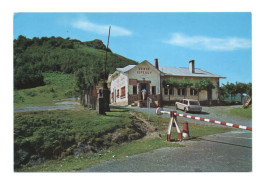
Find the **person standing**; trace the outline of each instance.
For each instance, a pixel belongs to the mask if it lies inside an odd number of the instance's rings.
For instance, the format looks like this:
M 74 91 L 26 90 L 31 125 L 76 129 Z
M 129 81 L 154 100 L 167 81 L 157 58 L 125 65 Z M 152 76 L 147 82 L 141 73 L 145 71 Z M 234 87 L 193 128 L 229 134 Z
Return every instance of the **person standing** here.
M 142 94 L 142 95 L 143 98 L 141 99 L 145 100 L 146 96 L 146 92 L 147 92 L 145 88 L 141 90 Z

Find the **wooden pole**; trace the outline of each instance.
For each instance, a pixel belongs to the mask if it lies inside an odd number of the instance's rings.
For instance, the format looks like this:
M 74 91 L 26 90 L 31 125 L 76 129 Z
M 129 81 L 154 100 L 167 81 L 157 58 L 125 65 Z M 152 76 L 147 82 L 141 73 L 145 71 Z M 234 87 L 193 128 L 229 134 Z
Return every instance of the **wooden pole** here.
M 110 27 L 109 25 L 109 31 L 107 44 L 106 51 L 105 64 L 105 68 L 104 81 L 106 80 L 106 71 L 107 57 L 107 52 L 109 44 L 110 34 L 111 25 Z

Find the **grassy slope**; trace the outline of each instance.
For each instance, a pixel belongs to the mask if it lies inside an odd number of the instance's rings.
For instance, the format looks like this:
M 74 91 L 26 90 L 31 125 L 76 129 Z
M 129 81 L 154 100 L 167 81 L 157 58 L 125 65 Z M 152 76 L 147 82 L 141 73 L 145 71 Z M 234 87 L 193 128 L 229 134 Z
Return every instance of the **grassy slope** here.
M 76 110 L 67 110 L 47 111 L 15 113 L 14 122 L 14 141 L 15 147 L 16 165 L 26 162 L 26 158 L 37 159 L 40 157 L 48 158 L 63 157 L 71 154 L 72 150 L 74 150 L 79 143 L 85 142 L 106 145 L 105 141 L 102 137 L 108 133 L 119 128 L 124 128 L 130 124 L 132 120 L 128 114 L 120 110 L 111 110 L 106 116 L 102 115 L 99 115 L 97 111 L 92 111 L 81 109 Z
M 14 105 L 16 108 L 21 107 L 37 106 L 42 105 L 56 105 L 54 104 L 58 101 L 57 100 L 68 98 L 73 96 L 74 89 L 76 81 L 74 75 L 70 74 L 56 73 L 43 73 L 44 79 L 44 83 L 45 81 L 46 85 L 34 88 L 18 90 L 14 91 Z

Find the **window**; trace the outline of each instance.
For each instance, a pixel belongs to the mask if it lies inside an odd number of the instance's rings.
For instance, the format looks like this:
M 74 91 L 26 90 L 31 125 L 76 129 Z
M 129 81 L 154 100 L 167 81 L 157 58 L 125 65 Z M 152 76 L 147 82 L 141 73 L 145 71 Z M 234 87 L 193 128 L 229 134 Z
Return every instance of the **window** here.
M 114 92 L 111 93 L 112 99 L 114 98 Z
M 190 103 L 189 101 L 190 105 L 199 105 L 199 102 L 195 101 L 190 101 Z
M 197 95 L 197 90 L 196 90 L 192 88 L 190 88 L 190 95 L 193 96 Z
M 174 90 L 175 89 L 171 88 L 169 90 L 170 95 L 174 95 Z
M 135 84 L 133 87 L 133 94 L 136 95 L 137 93 L 137 86 Z
M 169 95 L 174 95 L 174 88 L 171 88 L 167 89 L 169 88 L 164 88 L 164 94 L 167 95 L 168 95 L 168 89 L 169 91 Z
M 121 90 L 121 97 L 125 97 L 125 87 L 122 87 Z
M 152 86 L 152 94 L 155 95 L 156 95 L 156 86 Z
M 119 88 L 117 91 L 117 98 L 119 98 Z
M 184 95 L 185 91 L 185 89 L 178 89 L 178 95 L 180 96 Z
M 168 89 L 166 88 L 164 88 L 164 95 L 168 95 Z

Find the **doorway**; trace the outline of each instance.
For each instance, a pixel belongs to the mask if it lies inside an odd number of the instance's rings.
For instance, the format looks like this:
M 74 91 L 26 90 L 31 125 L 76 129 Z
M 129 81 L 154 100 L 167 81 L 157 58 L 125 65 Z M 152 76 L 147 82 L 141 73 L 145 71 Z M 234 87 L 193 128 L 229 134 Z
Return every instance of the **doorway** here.
M 139 89 L 141 90 L 139 90 L 141 94 L 141 98 L 142 100 L 146 100 L 148 96 L 148 90 L 147 86 L 148 88 L 147 83 L 140 83 L 139 85 Z M 145 92 L 145 94 L 142 93 Z

